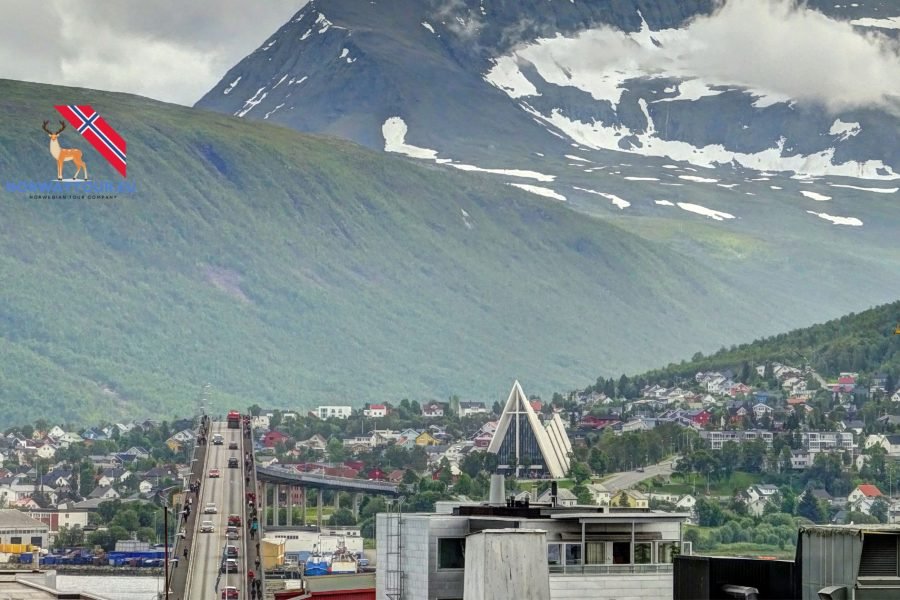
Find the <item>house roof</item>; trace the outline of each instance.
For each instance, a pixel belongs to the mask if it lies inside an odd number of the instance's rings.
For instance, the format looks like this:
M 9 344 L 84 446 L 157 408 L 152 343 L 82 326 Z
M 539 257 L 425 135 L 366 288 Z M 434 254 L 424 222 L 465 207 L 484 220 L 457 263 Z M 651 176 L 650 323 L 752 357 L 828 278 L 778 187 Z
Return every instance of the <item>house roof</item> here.
M 383 410 L 387 407 L 383 404 L 373 404 L 368 408 L 371 410 Z
M 860 484 L 857 489 L 865 496 L 868 497 L 875 497 L 882 496 L 882 494 L 878 488 L 874 485 L 868 484 Z
M 24 513 L 18 510 L 12 509 L 0 509 L 0 527 L 7 528 L 26 528 L 31 529 L 40 528 L 49 530 L 49 527 L 43 523 L 28 516 Z

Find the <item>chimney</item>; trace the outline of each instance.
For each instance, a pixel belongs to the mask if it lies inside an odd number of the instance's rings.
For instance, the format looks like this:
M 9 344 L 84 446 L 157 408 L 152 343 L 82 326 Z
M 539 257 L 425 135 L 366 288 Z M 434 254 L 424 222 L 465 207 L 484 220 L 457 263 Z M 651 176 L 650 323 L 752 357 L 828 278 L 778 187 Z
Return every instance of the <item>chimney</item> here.
M 503 506 L 505 497 L 505 477 L 501 474 L 492 474 L 490 482 L 489 503 L 490 505 Z

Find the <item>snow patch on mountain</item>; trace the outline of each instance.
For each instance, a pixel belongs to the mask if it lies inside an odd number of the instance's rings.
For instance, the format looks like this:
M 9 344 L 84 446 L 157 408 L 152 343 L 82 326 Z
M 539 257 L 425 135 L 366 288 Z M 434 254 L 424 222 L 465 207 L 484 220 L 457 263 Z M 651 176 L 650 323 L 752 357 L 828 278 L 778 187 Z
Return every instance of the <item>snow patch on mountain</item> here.
M 817 201 L 827 201 L 832 199 L 831 197 L 812 191 L 804 190 L 800 190 L 800 194 L 810 199 Z
M 718 181 L 717 179 L 700 177 L 701 176 L 685 175 L 679 175 L 678 178 L 681 179 L 693 182 L 702 183 L 717 183 Z
M 245 103 L 243 107 L 234 114 L 238 117 L 243 117 L 262 101 L 267 95 L 267 93 L 263 91 L 267 88 L 264 86 L 257 90 L 257 91 L 252 97 L 245 101 Z
M 421 24 L 423 27 L 433 34 L 435 34 L 435 31 L 432 25 L 426 21 L 423 21 Z
M 863 222 L 859 218 L 853 217 L 834 216 L 826 213 L 818 213 L 814 211 L 807 211 L 808 214 L 812 214 L 829 221 L 836 225 L 858 226 L 862 226 Z
M 242 77 L 238 76 L 235 80 L 228 85 L 228 87 L 223 90 L 223 94 L 227 95 L 228 94 L 229 94 L 240 81 Z
M 409 144 L 405 142 L 408 131 L 408 126 L 402 118 L 395 116 L 386 120 L 382 126 L 382 134 L 385 140 L 384 151 L 402 154 L 414 158 L 434 161 L 440 164 L 446 164 L 460 170 L 532 179 L 543 182 L 553 182 L 557 176 L 544 174 L 535 171 L 519 169 L 507 169 L 485 168 L 469 164 L 455 162 L 451 159 L 438 157 L 438 151 Z
M 630 207 L 631 203 L 613 194 L 601 192 L 576 186 L 573 186 L 573 189 L 596 195 L 609 199 L 617 208 L 624 209 Z
M 726 212 L 718 211 L 696 204 L 682 202 L 678 202 L 677 206 L 683 210 L 711 218 L 712 219 L 718 221 L 722 221 L 735 218 L 735 216 Z
M 861 130 L 861 127 L 859 123 L 847 123 L 837 119 L 832 125 L 829 131 L 829 135 L 836 136 L 840 136 L 841 141 L 842 141 L 859 134 Z
M 851 185 L 843 184 L 834 184 L 828 183 L 830 187 L 850 189 L 875 193 L 888 194 L 892 194 L 900 191 L 900 188 L 896 187 L 892 188 L 883 188 L 863 187 Z
M 508 185 L 519 188 L 534 194 L 560 201 L 567 201 L 566 197 L 549 188 L 527 184 L 517 183 L 508 183 Z
M 399 117 L 391 117 L 385 121 L 382 127 L 382 133 L 385 140 L 385 151 L 402 154 L 414 158 L 430 160 L 438 160 L 438 152 L 434 150 L 407 144 L 405 140 L 408 130 L 407 125 L 403 119 Z

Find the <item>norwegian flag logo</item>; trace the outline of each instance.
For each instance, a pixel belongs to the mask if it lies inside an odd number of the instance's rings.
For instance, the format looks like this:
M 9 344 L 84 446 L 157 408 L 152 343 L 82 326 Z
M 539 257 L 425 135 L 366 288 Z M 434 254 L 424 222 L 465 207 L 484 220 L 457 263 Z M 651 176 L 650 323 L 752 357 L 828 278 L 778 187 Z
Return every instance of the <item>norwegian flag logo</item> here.
M 58 105 L 54 107 L 110 164 L 117 171 L 126 178 L 127 165 L 126 154 L 126 141 L 89 105 Z

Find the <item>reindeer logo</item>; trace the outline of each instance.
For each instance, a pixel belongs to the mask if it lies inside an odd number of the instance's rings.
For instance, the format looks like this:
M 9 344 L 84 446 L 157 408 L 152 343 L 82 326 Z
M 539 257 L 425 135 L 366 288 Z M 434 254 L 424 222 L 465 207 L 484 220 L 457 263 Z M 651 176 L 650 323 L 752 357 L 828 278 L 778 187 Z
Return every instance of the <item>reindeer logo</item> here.
M 79 172 L 83 171 L 83 177 L 86 182 L 88 175 L 86 165 L 82 158 L 82 150 L 74 148 L 61 148 L 58 139 L 59 134 L 66 128 L 65 122 L 59 121 L 61 127 L 55 132 L 51 132 L 48 128 L 49 121 L 43 121 L 43 129 L 48 135 L 50 139 L 49 147 L 51 155 L 57 161 L 58 173 L 58 180 L 62 180 L 63 164 L 68 161 L 73 161 L 77 169 L 72 179 L 77 179 Z

